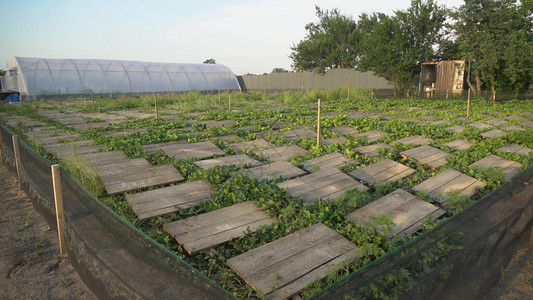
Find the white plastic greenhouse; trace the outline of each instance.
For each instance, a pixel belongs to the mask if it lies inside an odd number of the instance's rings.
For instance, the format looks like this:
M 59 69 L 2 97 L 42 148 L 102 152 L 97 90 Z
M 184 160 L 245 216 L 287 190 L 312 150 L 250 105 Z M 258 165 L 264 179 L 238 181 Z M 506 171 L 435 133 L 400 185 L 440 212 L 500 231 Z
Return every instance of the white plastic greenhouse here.
M 164 93 L 173 92 L 200 91 L 241 90 L 235 74 L 228 67 L 218 64 L 189 64 L 93 59 L 56 59 L 17 57 L 11 57 L 8 62 L 6 76 L 2 78 L 2 86 L 3 90 L 15 91 L 28 98 L 56 95 L 75 95 L 102 94 L 108 95 L 149 93 L 160 92 Z

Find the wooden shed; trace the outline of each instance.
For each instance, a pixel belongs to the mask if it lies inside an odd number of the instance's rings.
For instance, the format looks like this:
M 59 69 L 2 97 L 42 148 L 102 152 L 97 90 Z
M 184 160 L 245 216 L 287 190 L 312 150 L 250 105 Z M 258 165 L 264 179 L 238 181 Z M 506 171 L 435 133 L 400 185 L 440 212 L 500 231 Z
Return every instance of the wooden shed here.
M 465 60 L 453 60 L 450 61 L 426 62 L 422 63 L 419 84 L 419 88 L 420 92 L 446 91 L 455 92 L 461 92 L 465 87 Z

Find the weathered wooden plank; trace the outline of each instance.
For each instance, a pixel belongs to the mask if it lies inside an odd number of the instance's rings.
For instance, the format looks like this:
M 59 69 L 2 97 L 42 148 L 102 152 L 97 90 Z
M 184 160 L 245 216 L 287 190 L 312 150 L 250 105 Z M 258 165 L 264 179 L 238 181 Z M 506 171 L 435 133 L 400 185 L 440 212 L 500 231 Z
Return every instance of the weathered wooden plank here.
M 325 277 L 325 272 L 320 276 L 319 272 L 329 268 L 326 264 L 330 262 L 339 263 L 335 258 L 341 257 L 345 259 L 353 257 L 344 255 L 347 253 L 353 253 L 355 246 L 337 233 L 321 223 L 312 226 L 242 254 L 227 261 L 227 264 L 253 287 L 266 294 L 288 285 L 288 289 L 281 296 L 286 297 L 296 293 L 304 286 L 310 282 Z M 307 274 L 312 274 L 305 283 L 297 280 Z M 276 293 L 269 298 L 278 299 Z M 297 283 L 290 288 L 292 282 Z M 313 273 L 313 269 L 318 271 Z
M 185 144 L 179 144 L 168 146 L 163 147 L 160 149 L 169 156 L 176 158 L 174 159 L 193 158 L 206 158 L 211 157 L 217 155 L 225 155 L 225 153 L 215 145 L 211 142 L 208 141 L 204 142 Z
M 231 142 L 238 142 L 242 141 L 242 138 L 235 134 L 230 134 L 232 135 L 219 136 L 208 138 L 211 140 L 219 140 L 221 141 L 230 143 Z
M 296 145 L 290 145 L 288 146 L 284 146 L 267 149 L 255 152 L 256 154 L 264 156 L 267 160 L 271 161 L 286 160 L 296 154 L 307 155 L 308 151 Z
M 147 152 L 150 153 L 154 153 L 164 147 L 176 145 L 181 144 L 186 144 L 188 143 L 187 140 L 179 140 L 175 141 L 172 141 L 160 143 L 143 145 L 139 146 Z
M 251 201 L 247 201 L 211 212 L 172 222 L 164 225 L 165 229 L 191 254 L 219 245 L 228 241 L 232 238 L 239 237 L 246 229 L 254 230 L 263 225 L 270 225 L 275 221 Z
M 307 174 L 306 172 L 295 166 L 287 161 L 281 160 L 272 163 L 250 168 L 245 170 L 245 174 L 249 175 L 253 177 L 258 181 L 265 180 L 270 180 L 275 179 L 281 177 L 284 179 L 288 179 Z
M 454 190 L 459 190 L 461 195 L 469 197 L 473 195 L 476 187 L 484 187 L 485 183 L 476 180 L 476 179 L 452 169 L 448 169 L 426 180 L 413 188 L 414 191 L 422 191 L 428 193 L 433 198 L 437 198 L 438 201 L 442 203 L 448 199 L 448 193 Z
M 326 168 L 339 168 L 346 164 L 352 163 L 356 163 L 356 161 L 337 152 L 335 152 L 325 155 L 312 159 L 303 162 L 303 167 L 306 171 L 311 172 Z
M 495 118 L 496 119 L 492 119 L 485 121 L 485 123 L 496 126 L 506 125 L 510 123 L 509 122 L 501 119 Z
M 466 129 L 462 126 L 458 125 L 453 125 L 455 126 L 451 126 L 447 128 L 450 131 L 454 133 L 461 133 Z
M 521 170 L 521 164 L 513 161 L 507 160 L 498 156 L 492 154 L 468 166 L 471 167 L 481 167 L 485 168 L 496 167 L 502 168 L 506 178 L 509 179 Z
M 478 129 L 482 129 L 480 130 L 491 128 L 492 126 L 488 124 L 481 122 L 475 122 L 473 123 L 467 124 Z
M 424 181 L 413 188 L 413 190 L 418 191 L 423 191 L 429 193 L 431 193 L 443 186 L 450 181 L 462 175 L 462 173 L 450 168 Z
M 514 125 L 510 125 L 508 126 L 500 128 L 505 131 L 514 131 L 512 130 L 519 131 L 525 131 L 525 129 L 519 126 Z
M 138 172 L 123 174 L 116 174 L 100 177 L 109 195 L 115 194 L 156 185 L 160 185 L 174 182 L 184 180 L 183 176 L 171 165 L 164 165 L 160 166 L 139 169 Z
M 321 145 L 324 146 L 335 144 L 342 143 L 346 142 L 348 140 L 344 137 L 334 137 L 336 138 L 332 138 L 321 140 Z
M 479 134 L 484 138 L 491 138 L 503 136 L 508 133 L 499 129 L 494 129 L 487 132 L 486 132 Z
M 404 138 L 394 141 L 394 142 L 403 144 L 418 145 L 426 145 L 432 142 L 433 140 L 430 138 L 426 138 L 419 135 L 415 135 L 408 137 Z
M 121 160 L 127 159 L 126 155 L 123 151 L 119 150 L 114 150 L 116 151 L 111 151 L 95 153 L 86 154 L 82 155 L 89 161 L 95 164 L 96 165 L 102 165 Z
M 229 145 L 227 146 L 230 148 L 238 152 L 243 151 L 255 151 L 273 148 L 276 146 L 273 144 L 263 139 L 257 139 L 255 140 L 237 143 Z
M 518 124 L 522 126 L 524 127 L 528 127 L 533 128 L 533 121 L 527 120 L 529 121 L 525 121 Z M 524 114 L 525 116 L 525 113 Z
M 111 125 L 111 123 L 107 122 L 101 122 L 97 123 L 91 123 L 77 124 L 71 125 L 72 128 L 77 131 L 85 131 L 89 129 L 96 128 L 100 128 L 107 127 Z
M 206 121 L 200 121 L 199 123 L 206 125 L 208 127 L 221 127 L 223 126 L 228 127 L 233 125 L 237 122 L 234 120 L 228 120 L 214 121 L 208 120 Z
M 289 131 L 283 132 L 283 133 L 288 140 L 295 141 L 306 138 L 316 137 L 316 132 L 310 129 L 306 128 L 299 128 L 301 129 L 297 129 Z
M 461 150 L 466 150 L 470 148 L 470 147 L 474 145 L 474 143 L 467 141 L 463 139 L 456 139 L 456 140 L 445 143 L 443 145 L 447 146 L 454 149 Z
M 153 198 L 149 201 L 145 201 L 140 203 L 132 204 L 132 208 L 140 220 L 142 220 L 178 211 L 180 209 L 186 209 L 195 206 L 200 202 L 210 201 L 214 198 L 214 192 L 210 189 L 205 190 L 197 190 L 186 193 L 179 191 L 170 197 L 162 198 Z M 130 203 L 134 201 L 129 200 Z
M 371 130 L 373 131 L 369 131 L 356 134 L 352 134 L 353 137 L 366 137 L 368 142 L 374 142 L 387 135 L 389 134 L 385 132 L 380 130 Z
M 199 167 L 206 170 L 215 166 L 232 165 L 237 166 L 235 167 L 242 168 L 246 165 L 255 166 L 261 165 L 262 163 L 244 154 L 239 154 L 241 155 L 236 155 L 216 158 L 207 160 L 195 161 L 194 164 Z
M 320 181 L 321 179 L 341 172 L 339 169 L 334 168 L 330 168 L 328 169 L 323 169 L 305 176 L 297 178 L 287 181 L 279 183 L 276 185 L 280 188 L 291 188 L 296 187 L 302 185 L 311 184 L 315 182 L 316 181 Z
M 530 152 L 533 152 L 533 149 L 532 149 L 518 145 L 520 144 L 513 143 L 511 145 L 497 149 L 496 151 L 503 152 L 517 153 L 518 154 L 528 156 Z
M 148 133 L 148 130 L 142 128 L 140 129 L 128 129 L 121 131 L 112 132 L 108 132 L 102 133 L 103 135 L 108 137 L 115 138 L 133 134 L 138 133 Z
M 409 175 L 415 171 L 415 170 L 402 164 L 401 164 L 389 159 L 385 159 L 380 161 L 364 167 L 353 171 L 348 174 L 366 182 L 373 183 L 378 182 L 382 183 L 386 183 L 391 182 Z
M 346 125 L 342 125 L 342 126 L 333 127 L 331 130 L 335 133 L 342 136 L 354 134 L 358 132 L 357 130 L 351 127 Z
M 438 120 L 430 123 L 433 125 L 438 125 L 447 124 L 451 124 L 451 121 L 449 120 Z
M 136 158 L 132 159 L 126 159 L 114 162 L 110 162 L 105 164 L 97 164 L 97 168 L 99 176 L 106 176 L 118 174 L 125 174 L 133 172 L 141 172 L 145 169 L 151 167 L 151 165 L 146 159 L 142 158 Z
M 431 146 L 425 145 L 427 146 L 422 146 L 405 151 L 400 153 L 404 156 L 418 161 L 422 164 L 426 165 L 432 168 L 437 168 L 441 166 L 446 164 L 447 162 L 445 158 L 453 155 L 438 149 Z
M 513 115 L 509 116 L 508 115 L 505 119 L 512 121 L 514 120 L 519 121 L 525 120 L 524 118 L 519 116 Z
M 378 154 L 379 149 L 387 149 L 387 151 L 391 151 L 395 150 L 395 148 L 387 144 L 383 143 L 380 143 L 376 144 L 365 146 L 355 148 L 354 150 L 362 154 L 365 154 L 371 156 L 377 156 Z
M 422 125 L 425 125 L 424 121 L 418 120 L 420 119 L 412 118 L 406 118 L 408 119 L 404 119 L 400 121 L 415 123 Z

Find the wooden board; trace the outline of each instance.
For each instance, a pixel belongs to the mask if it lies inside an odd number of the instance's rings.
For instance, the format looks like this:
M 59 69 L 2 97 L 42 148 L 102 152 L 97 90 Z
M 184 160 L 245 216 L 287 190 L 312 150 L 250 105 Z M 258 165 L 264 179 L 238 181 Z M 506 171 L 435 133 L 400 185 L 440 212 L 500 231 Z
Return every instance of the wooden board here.
M 468 123 L 472 121 L 468 118 L 464 117 L 457 117 L 455 120 L 462 122 Z
M 360 133 L 351 135 L 354 137 L 366 137 L 367 141 L 370 142 L 374 142 L 378 140 L 383 137 L 388 135 L 389 134 L 385 132 L 380 130 L 374 130 L 370 131 Z
M 206 170 L 212 167 L 216 166 L 233 165 L 239 168 L 243 168 L 246 165 L 253 166 L 257 166 L 262 164 L 262 163 L 244 154 L 239 154 L 241 155 L 236 155 L 221 157 L 206 160 L 196 161 L 195 160 L 194 164 L 199 167 Z
M 442 144 L 445 146 L 447 146 L 454 149 L 461 150 L 466 150 L 470 148 L 470 147 L 474 145 L 474 143 L 467 141 L 463 139 L 458 139 Z
M 89 129 L 96 128 L 100 128 L 107 127 L 111 125 L 111 123 L 107 122 L 101 122 L 97 123 L 92 123 L 76 124 L 71 126 L 74 130 L 79 131 L 85 131 Z
M 520 163 L 505 159 L 492 154 L 468 166 L 471 167 L 477 167 L 488 168 L 495 167 L 502 168 L 506 178 L 509 179 L 521 170 L 521 165 Z
M 208 127 L 221 127 L 223 126 L 228 127 L 233 125 L 237 122 L 234 120 L 223 120 L 221 121 L 200 121 L 199 123 L 206 125 Z
M 173 165 L 163 165 L 162 166 L 148 167 L 140 167 L 128 169 L 127 172 L 110 175 L 102 176 L 100 178 L 108 194 L 111 195 L 122 193 L 133 190 L 171 183 L 184 180 L 184 178 Z
M 524 127 L 528 127 L 533 128 L 533 121 L 525 121 L 518 124 L 522 126 Z
M 167 155 L 176 159 L 198 158 L 202 159 L 212 157 L 216 155 L 225 155 L 225 152 L 220 149 L 214 144 L 211 142 L 207 141 L 205 142 L 191 143 L 183 144 L 179 144 L 168 146 L 161 147 L 161 150 L 167 154 Z
M 513 115 L 509 116 L 508 115 L 505 119 L 512 121 L 518 121 L 525 120 L 524 118 L 519 116 Z
M 437 117 L 433 115 L 426 115 L 428 116 L 423 116 L 419 118 L 429 121 L 432 121 L 437 119 Z
M 148 130 L 144 129 L 126 129 L 126 130 L 114 132 L 106 132 L 102 133 L 103 135 L 108 137 L 115 138 L 133 134 L 140 133 L 148 133 Z
M 308 151 L 296 145 L 290 145 L 288 146 L 284 146 L 267 149 L 254 152 L 258 155 L 263 155 L 267 160 L 272 161 L 286 160 L 296 154 L 307 155 Z
M 242 140 L 242 138 L 235 134 L 230 134 L 232 135 L 219 136 L 208 138 L 211 140 L 219 140 L 221 141 L 230 143 L 231 142 L 241 142 Z
M 123 151 L 119 150 L 114 150 L 116 151 L 111 151 L 95 153 L 86 154 L 82 155 L 91 163 L 95 164 L 96 165 L 103 165 L 111 162 L 123 160 L 128 158 L 127 157 L 126 155 Z
M 422 191 L 428 193 L 430 197 L 435 198 L 438 202 L 442 203 L 446 202 L 449 197 L 448 193 L 452 191 L 459 191 L 459 194 L 468 197 L 472 196 L 475 192 L 477 188 L 483 188 L 486 184 L 474 178 L 450 168 L 424 181 L 413 188 L 414 191 Z
M 511 145 L 497 149 L 496 151 L 505 152 L 516 153 L 522 155 L 528 156 L 530 152 L 533 152 L 533 149 L 532 149 L 518 145 L 520 144 L 513 143 Z
M 140 220 L 151 218 L 178 211 L 180 209 L 186 209 L 194 206 L 201 202 L 212 201 L 216 194 L 207 181 L 203 180 L 198 180 L 144 192 L 132 194 L 126 194 L 126 199 Z
M 311 172 L 317 171 L 321 169 L 332 168 L 339 168 L 346 164 L 352 163 L 356 163 L 356 161 L 337 152 L 334 152 L 329 154 L 312 159 L 303 162 L 303 167 L 306 171 Z
M 404 119 L 400 121 L 415 123 L 422 125 L 425 125 L 424 121 L 414 118 L 406 118 L 408 119 Z
M 451 126 L 446 129 L 454 133 L 461 133 L 466 129 L 462 126 L 458 125 L 453 125 L 455 126 Z
M 356 258 L 356 246 L 341 235 L 321 223 L 319 223 L 232 258 L 227 261 L 228 265 L 253 288 L 262 292 L 269 299 L 288 299 L 299 292 L 312 282 L 326 277 L 328 273 L 334 272 L 340 268 L 341 262 L 352 261 Z
M 426 138 L 419 135 L 415 135 L 408 137 L 404 138 L 394 141 L 394 142 L 403 144 L 416 145 L 425 145 L 429 144 L 434 141 L 430 138 Z
M 502 136 L 506 134 L 506 132 L 498 129 L 494 129 L 487 132 L 481 133 L 480 136 L 482 136 L 484 138 L 491 138 L 498 137 Z
M 177 145 L 182 144 L 186 144 L 188 143 L 187 140 L 178 140 L 176 141 L 172 141 L 160 143 L 143 145 L 139 146 L 143 149 L 148 153 L 154 153 L 162 149 L 163 147 Z
M 509 122 L 501 119 L 495 118 L 496 119 L 492 119 L 485 121 L 485 123 L 496 126 L 506 125 L 510 123 Z
M 491 125 L 481 122 L 475 122 L 473 123 L 467 124 L 478 129 L 485 130 L 483 129 L 488 129 L 492 127 Z
M 395 150 L 396 148 L 384 143 L 379 143 L 377 144 L 376 144 L 365 146 L 355 148 L 354 150 L 362 154 L 365 154 L 369 156 L 378 156 L 379 149 L 387 149 L 387 152 Z
M 401 152 L 401 154 L 404 158 L 408 158 L 416 160 L 420 163 L 434 169 L 447 164 L 446 157 L 454 156 L 451 154 L 438 149 L 431 146 L 425 145 L 427 146 L 422 146 L 405 151 Z
M 423 223 L 428 216 L 432 216 L 436 219 L 444 215 L 445 211 L 436 206 L 424 201 L 401 189 L 398 189 L 393 192 L 388 194 L 357 210 L 345 216 L 345 219 L 353 221 L 360 224 L 371 223 L 371 216 L 388 216 L 393 223 L 392 235 L 388 234 L 389 239 L 393 235 L 399 236 L 412 234 L 422 228 Z
M 106 145 L 86 145 L 76 144 L 76 141 L 71 143 L 63 143 L 59 144 L 43 145 L 43 149 L 48 152 L 54 153 L 57 158 L 61 159 L 69 157 L 75 155 L 80 155 L 90 153 L 94 153 L 100 150 L 106 149 Z M 82 142 L 90 142 L 90 144 L 94 143 L 92 140 L 90 141 L 79 141 Z M 74 143 L 76 145 L 70 145 Z
M 169 223 L 163 225 L 165 228 L 184 248 L 191 255 L 204 250 L 215 247 L 228 241 L 232 238 L 239 237 L 248 230 L 253 231 L 261 226 L 270 225 L 276 220 L 271 218 L 252 201 L 248 201 L 210 212 Z
M 340 135 L 342 136 L 354 134 L 358 132 L 357 130 L 351 127 L 346 125 L 341 125 L 343 126 L 339 126 L 331 128 L 332 131 L 338 135 Z
M 348 174 L 369 183 L 389 183 L 394 181 L 405 177 L 415 172 L 415 170 L 400 163 L 398 163 L 390 159 L 383 159 L 383 160 L 353 171 Z
M 117 174 L 130 172 L 132 170 L 138 170 L 142 168 L 148 168 L 152 167 L 150 163 L 145 159 L 143 158 L 136 158 L 132 159 L 125 159 L 117 161 L 104 163 L 97 162 L 96 164 L 99 176 L 107 176 Z
M 316 132 L 310 129 L 306 128 L 299 128 L 301 129 L 297 129 L 289 131 L 283 132 L 283 133 L 288 140 L 295 141 L 306 138 L 316 138 L 317 134 Z
M 257 139 L 255 140 L 242 142 L 229 145 L 227 146 L 230 148 L 236 151 L 237 152 L 246 151 L 250 151 L 254 152 L 255 151 L 274 148 L 276 146 L 263 139 Z
M 327 169 L 323 169 L 314 173 L 276 184 L 280 189 L 286 189 L 286 192 L 293 197 L 302 197 L 304 201 L 311 203 L 321 198 L 325 200 L 331 200 L 339 197 L 345 193 L 349 189 L 354 188 L 360 191 L 366 191 L 368 188 L 334 167 Z
M 330 138 L 321 140 L 320 144 L 323 146 L 331 145 L 334 144 L 343 143 L 347 141 L 348 140 L 344 137 L 333 137 L 335 138 Z
M 435 125 L 450 124 L 451 124 L 451 121 L 447 120 L 440 120 L 432 122 L 429 124 Z
M 525 131 L 525 129 L 519 126 L 515 125 L 510 125 L 508 126 L 500 128 L 505 131 L 514 131 L 512 130 L 519 131 Z
M 254 177 L 257 181 L 266 180 L 271 180 L 276 179 L 280 177 L 284 179 L 288 179 L 300 176 L 308 173 L 295 166 L 287 161 L 281 160 L 272 163 L 250 168 L 245 170 L 245 174 Z

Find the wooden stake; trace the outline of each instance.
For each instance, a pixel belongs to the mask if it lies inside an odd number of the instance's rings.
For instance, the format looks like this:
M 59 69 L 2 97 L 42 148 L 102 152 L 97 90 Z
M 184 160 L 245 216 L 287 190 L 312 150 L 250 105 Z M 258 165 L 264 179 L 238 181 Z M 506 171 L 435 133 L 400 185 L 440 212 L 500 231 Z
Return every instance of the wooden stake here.
M 529 248 L 529 249 L 533 249 L 533 226 L 532 226 L 530 239 Z
M 469 87 L 468 91 L 467 102 L 467 113 L 466 117 L 469 118 L 470 114 L 471 102 L 471 90 Z
M 22 190 L 21 177 L 21 163 L 20 154 L 18 137 L 17 135 L 13 135 L 12 138 L 13 148 L 15 159 L 15 164 L 16 168 L 17 176 L 18 181 L 19 189 Z
M 321 141 L 320 141 L 321 123 L 321 100 L 322 99 L 318 98 L 318 109 L 317 126 L 317 147 L 320 147 Z
M 348 84 L 347 97 L 349 100 L 350 98 L 350 87 Z
M 93 111 L 95 108 L 95 102 L 93 92 L 91 89 L 91 96 Z
M 158 115 L 157 97 L 157 93 L 154 93 L 154 98 L 155 110 L 155 114 L 157 120 L 159 118 Z
M 446 100 L 448 100 L 449 96 L 449 90 L 446 90 Z
M 66 255 L 66 244 L 64 234 L 64 212 L 63 197 L 61 180 L 60 173 L 60 166 L 56 164 L 51 166 L 54 197 L 57 227 L 59 241 L 60 255 Z
M 2 129 L 0 125 L 0 163 L 2 163 L 3 155 L 3 149 L 2 151 L 3 146 L 2 131 Z
M 371 91 L 371 98 L 374 99 L 375 97 L 375 93 L 373 88 Z
M 228 106 L 230 112 L 231 110 L 231 95 L 229 92 L 228 97 Z
M 221 104 L 221 92 L 219 88 L 218 91 L 218 103 Z

